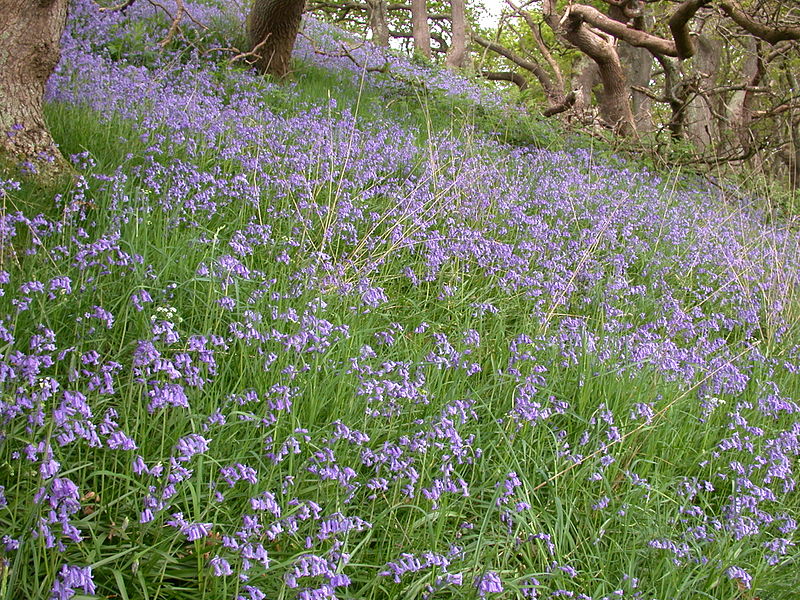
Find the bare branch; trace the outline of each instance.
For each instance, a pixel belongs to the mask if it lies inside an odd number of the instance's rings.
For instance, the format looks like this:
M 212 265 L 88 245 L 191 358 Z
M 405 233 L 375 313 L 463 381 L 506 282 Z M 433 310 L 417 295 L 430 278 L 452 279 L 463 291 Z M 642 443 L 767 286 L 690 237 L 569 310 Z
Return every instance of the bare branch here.
M 768 110 L 760 111 L 753 111 L 753 119 L 762 119 L 771 117 L 796 109 L 800 109 L 800 101 L 793 101 L 795 102 L 790 101 L 786 101 Z
M 540 71 L 547 79 L 547 75 L 543 73 L 542 68 L 539 64 L 534 61 L 529 61 L 513 52 L 513 51 L 498 43 L 490 41 L 478 35 L 474 35 L 472 39 L 477 44 L 506 58 L 515 64 L 528 71 L 535 74 Z
M 713 95 L 725 93 L 733 91 L 743 91 L 760 94 L 772 94 L 773 90 L 768 87 L 755 86 L 744 84 L 736 85 L 721 86 L 707 90 L 703 93 L 710 95 Z
M 448 45 L 445 39 L 440 35 L 434 32 L 431 32 L 430 37 L 437 42 L 440 46 L 431 48 L 431 52 L 442 53 L 446 53 L 448 50 Z M 402 39 L 413 39 L 413 35 L 414 34 L 400 31 L 390 31 L 391 37 Z
M 660 96 L 654 93 L 647 88 L 639 86 L 631 86 L 631 89 L 646 96 L 652 100 L 656 102 L 663 103 L 669 103 L 673 100 L 665 96 Z
M 556 84 L 560 91 L 564 89 L 564 82 L 562 73 L 560 67 L 545 43 L 541 33 L 540 24 L 530 13 L 515 5 L 512 0 L 506 0 L 506 3 L 513 11 L 524 19 L 530 30 L 535 43 L 539 51 L 547 62 L 556 81 Z
M 328 2 L 321 0 L 316 1 L 308 4 L 308 10 L 323 10 L 327 9 L 342 10 L 358 10 L 369 11 L 367 3 L 339 1 L 333 2 Z
M 211 48 L 204 52 L 204 54 L 212 52 L 227 52 L 236 53 L 233 57 L 228 60 L 228 64 L 232 64 L 239 60 L 245 60 L 246 62 L 253 63 L 263 57 L 259 53 L 259 52 L 269 39 L 269 34 L 251 50 L 246 52 L 234 47 L 219 47 Z M 255 59 L 253 61 L 247 60 L 251 58 Z

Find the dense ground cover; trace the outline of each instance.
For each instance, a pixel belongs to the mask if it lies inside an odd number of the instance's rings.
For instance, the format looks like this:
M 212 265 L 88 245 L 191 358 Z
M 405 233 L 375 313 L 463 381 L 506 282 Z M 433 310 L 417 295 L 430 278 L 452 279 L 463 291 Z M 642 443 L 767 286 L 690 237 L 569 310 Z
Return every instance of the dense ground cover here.
M 157 52 L 168 21 L 138 3 L 122 16 L 80 1 L 74 6 L 61 67 L 52 82 L 50 112 L 56 135 L 86 175 L 76 188 L 45 199 L 16 181 L 1 181 L 0 378 L 0 598 L 555 598 L 793 598 L 799 585 L 797 552 L 800 361 L 798 233 L 713 189 L 672 176 L 595 160 L 588 151 L 561 152 L 505 144 L 492 134 L 500 100 L 462 80 L 438 73 L 427 93 L 409 84 L 427 68 L 349 42 L 349 56 L 334 56 L 343 33 L 311 21 L 299 46 L 298 81 L 281 87 L 222 61 L 211 48 L 232 45 L 237 17 L 207 6 L 189 7 L 212 31 L 187 26 L 184 38 Z M 358 70 L 367 55 L 396 75 Z M 488 116 L 471 127 L 463 107 Z

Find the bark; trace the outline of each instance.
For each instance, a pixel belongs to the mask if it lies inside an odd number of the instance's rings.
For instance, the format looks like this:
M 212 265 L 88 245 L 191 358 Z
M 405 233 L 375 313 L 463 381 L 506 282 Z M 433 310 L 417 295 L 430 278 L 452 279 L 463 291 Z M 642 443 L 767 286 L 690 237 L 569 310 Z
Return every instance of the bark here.
M 0 161 L 16 166 L 22 165 L 26 171 L 34 171 L 47 181 L 71 171 L 52 138 L 43 117 L 43 99 L 46 82 L 60 59 L 60 39 L 66 23 L 68 0 L 0 0 Z
M 278 77 L 283 77 L 289 74 L 291 55 L 297 37 L 305 4 L 305 0 L 254 0 L 248 20 L 248 35 L 251 48 L 259 57 L 255 64 L 260 72 Z
M 786 164 L 788 171 L 789 186 L 792 191 L 796 193 L 800 188 L 800 118 L 797 122 L 790 123 L 790 134 L 787 154 L 788 158 Z
M 633 46 L 623 41 L 618 46 L 618 52 L 629 84 L 632 90 L 649 87 L 651 82 L 654 62 L 654 54 L 644 48 Z M 652 99 L 647 95 L 634 91 L 631 95 L 631 107 L 638 132 L 649 132 L 654 129 L 652 109 Z M 610 16 L 619 19 L 632 19 L 634 28 L 640 27 L 652 29 L 654 22 L 653 16 L 645 15 L 639 1 L 635 0 L 620 7 L 612 6 L 609 11 Z
M 619 56 L 625 70 L 628 83 L 631 87 L 649 87 L 652 78 L 653 56 L 650 52 L 642 48 L 636 48 L 622 42 L 618 49 Z M 631 108 L 638 132 L 653 131 L 652 104 L 651 99 L 645 95 L 635 92 L 631 93 Z
M 468 57 L 467 48 L 467 37 L 468 33 L 467 28 L 465 4 L 465 0 L 450 0 L 452 21 L 452 37 L 451 46 L 445 61 L 445 66 L 451 70 L 456 70 L 462 68 L 466 65 Z
M 431 58 L 431 36 L 426 3 L 426 0 L 411 0 L 411 11 L 412 33 L 416 52 L 429 59 Z
M 789 188 L 796 193 L 800 188 L 800 110 L 796 108 L 788 110 L 789 114 L 787 119 L 785 136 L 787 144 L 784 152 L 783 161 L 787 170 Z M 785 73 L 786 81 L 788 89 L 799 90 L 798 80 L 794 69 L 788 68 Z
M 676 141 L 682 140 L 684 136 L 685 114 L 686 100 L 684 87 L 680 83 L 680 74 L 675 64 L 670 58 L 659 55 L 657 55 L 656 59 L 662 67 L 664 72 L 664 97 L 658 100 L 668 103 L 671 109 L 671 116 L 667 126 L 670 132 L 672 139 Z
M 606 2 L 609 4 L 608 15 L 613 19 L 620 22 L 625 23 L 632 21 L 633 28 L 639 30 L 643 30 L 643 24 L 642 20 L 644 16 L 643 0 L 616 0 Z
M 388 47 L 390 34 L 387 20 L 388 14 L 386 0 L 366 0 L 369 7 L 369 18 L 370 28 L 372 32 L 372 41 L 377 45 L 383 47 Z
M 629 100 L 629 90 L 625 74 L 614 46 L 587 29 L 580 28 L 572 35 L 581 49 L 585 48 L 588 55 L 597 63 L 601 80 L 603 84 L 603 90 L 600 99 L 600 110 L 601 116 L 608 126 L 621 135 L 625 136 L 634 135 L 636 131 L 635 124 Z
M 570 91 L 565 97 L 562 102 L 557 105 L 551 106 L 543 112 L 543 116 L 550 117 L 559 114 L 568 110 L 575 104 L 577 95 L 575 91 Z
M 560 28 L 560 18 L 557 12 L 555 0 L 542 0 L 542 15 L 545 22 L 553 32 L 557 34 Z

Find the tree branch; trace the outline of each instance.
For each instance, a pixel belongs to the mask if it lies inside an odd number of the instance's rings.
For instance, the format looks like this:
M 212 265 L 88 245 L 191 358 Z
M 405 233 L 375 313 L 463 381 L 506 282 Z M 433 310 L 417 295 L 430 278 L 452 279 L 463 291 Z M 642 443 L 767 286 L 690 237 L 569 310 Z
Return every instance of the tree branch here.
M 369 67 L 366 63 L 362 64 L 354 57 L 351 51 L 363 46 L 363 43 L 349 49 L 344 42 L 339 42 L 341 54 L 335 54 L 322 50 L 316 45 L 315 41 L 301 31 L 297 35 L 304 37 L 310 44 L 315 54 L 337 58 L 347 58 L 361 70 L 367 72 L 372 72 L 389 73 L 389 62 L 387 61 L 379 67 Z
M 316 0 L 308 5 L 308 10 L 344 9 L 364 11 L 368 11 L 369 7 L 366 3 L 351 1 Z M 395 4 L 386 6 L 387 11 L 406 11 L 410 12 L 412 10 L 410 5 L 402 4 Z M 450 15 L 446 14 L 432 14 L 427 17 L 432 20 L 450 20 Z
M 675 42 L 630 27 L 624 23 L 610 18 L 591 6 L 578 4 L 573 4 L 568 9 L 567 18 L 580 20 L 588 23 L 597 29 L 616 38 L 624 41 L 632 46 L 645 48 L 651 52 L 675 57 L 679 55 Z
M 487 40 L 481 36 L 474 34 L 472 38 L 475 43 L 506 58 L 515 64 L 528 71 L 535 74 L 538 71 L 542 71 L 542 67 L 536 62 L 527 60 L 500 44 Z
M 500 55 L 506 58 L 518 66 L 530 72 L 535 76 L 542 86 L 549 100 L 557 102 L 561 100 L 561 90 L 556 88 L 546 71 L 536 62 L 527 60 L 501 45 L 495 42 L 490 41 L 478 35 L 473 35 L 473 41 L 479 45 Z
M 521 92 L 522 91 L 528 88 L 528 82 L 523 76 L 518 73 L 507 71 L 496 72 L 488 71 L 483 71 L 482 76 L 491 81 L 505 81 L 510 82 L 518 86 Z
M 112 12 L 119 11 L 124 13 L 136 0 L 125 0 L 117 5 L 106 7 L 100 5 L 99 12 Z
M 437 42 L 440 46 L 431 48 L 432 52 L 441 53 L 446 53 L 448 50 L 448 45 L 444 38 L 434 32 L 431 32 L 430 37 Z M 412 39 L 414 34 L 400 31 L 390 31 L 391 37 L 402 39 Z
M 564 90 L 564 85 L 563 76 L 560 67 L 545 43 L 540 30 L 540 23 L 536 21 L 530 13 L 515 5 L 512 0 L 506 0 L 506 4 L 511 7 L 513 11 L 524 19 L 530 30 L 535 43 L 538 49 L 550 67 L 559 90 Z
M 738 25 L 752 35 L 761 39 L 773 45 L 786 40 L 800 40 L 800 26 L 792 26 L 788 25 L 775 27 L 767 25 L 755 20 L 739 9 L 732 2 L 724 1 L 719 4 L 725 13 Z
M 639 86 L 631 86 L 631 89 L 646 96 L 652 100 L 656 102 L 663 103 L 670 103 L 671 99 L 665 96 L 659 96 L 647 88 Z
M 315 10 L 334 9 L 339 10 L 343 9 L 352 10 L 360 10 L 367 11 L 369 8 L 366 3 L 342 1 L 332 2 L 327 2 L 323 0 L 318 0 L 312 3 L 309 3 L 308 10 Z
M 677 57 L 683 60 L 692 57 L 696 51 L 690 35 L 688 27 L 688 23 L 700 8 L 708 4 L 713 0 L 684 0 L 669 20 L 669 27 L 672 34 L 677 52 Z
M 180 27 L 180 22 L 184 12 L 185 12 L 185 8 L 183 0 L 175 0 L 176 2 L 177 9 L 169 29 L 164 39 L 159 42 L 160 47 L 164 48 L 169 44 Z
M 570 108 L 575 104 L 577 96 L 576 92 L 573 90 L 567 94 L 562 102 L 543 111 L 543 116 L 548 117 L 564 112 Z

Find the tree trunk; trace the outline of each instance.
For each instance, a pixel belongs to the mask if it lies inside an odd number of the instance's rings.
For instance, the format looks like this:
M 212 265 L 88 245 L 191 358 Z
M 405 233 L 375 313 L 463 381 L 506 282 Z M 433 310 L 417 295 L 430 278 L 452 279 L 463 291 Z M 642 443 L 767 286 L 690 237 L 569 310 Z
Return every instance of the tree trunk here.
M 388 47 L 390 35 L 388 24 L 388 14 L 386 0 L 366 0 L 369 7 L 369 21 L 372 34 L 372 42 L 378 46 L 384 47 Z
M 800 111 L 796 108 L 790 108 L 788 113 L 786 125 L 787 131 L 785 132 L 787 145 L 785 149 L 785 155 L 783 159 L 787 171 L 789 187 L 792 192 L 797 193 L 800 189 Z M 787 68 L 785 72 L 786 81 L 788 89 L 798 90 L 798 79 L 793 68 Z M 785 64 L 789 62 L 785 60 Z
M 452 34 L 452 40 L 450 49 L 446 57 L 445 66 L 451 70 L 456 70 L 464 67 L 468 61 L 467 48 L 467 27 L 465 5 L 465 0 L 451 0 Z
M 740 147 L 742 155 L 749 154 L 753 140 L 750 129 L 755 95 L 752 89 L 759 85 L 764 74 L 764 64 L 760 55 L 761 40 L 751 37 L 743 41 L 745 56 L 741 63 L 741 77 L 739 83 L 749 89 L 735 91 L 727 105 L 727 116 L 730 130 L 735 134 L 734 139 L 730 139 L 727 143 Z
M 643 48 L 636 48 L 622 41 L 619 48 L 620 58 L 625 68 L 629 85 L 645 88 L 649 88 L 652 77 L 653 57 L 649 51 Z M 631 107 L 638 132 L 649 132 L 653 130 L 652 105 L 652 100 L 644 94 L 633 91 L 631 97 Z
M 625 70 L 628 83 L 631 87 L 650 88 L 654 59 L 652 53 L 645 48 L 633 46 L 627 42 L 620 40 L 618 44 L 618 54 Z M 630 0 L 620 7 L 612 5 L 609 8 L 609 16 L 614 19 L 627 24 L 635 30 L 650 31 L 654 28 L 655 20 L 651 15 L 645 12 L 644 3 L 639 0 Z M 636 91 L 631 91 L 631 107 L 638 132 L 649 132 L 653 130 L 652 99 L 646 95 Z
M 788 152 L 789 159 L 787 161 L 788 176 L 790 189 L 796 193 L 800 188 L 800 118 L 798 120 L 790 124 L 790 132 Z
M 545 21 L 555 34 L 593 60 L 597 67 L 600 79 L 603 85 L 602 93 L 598 93 L 600 115 L 605 124 L 622 136 L 635 135 L 636 129 L 629 97 L 629 89 L 626 76 L 621 64 L 616 45 L 616 39 L 589 26 L 586 22 L 586 10 L 594 11 L 594 15 L 601 14 L 595 9 L 581 5 L 570 6 L 563 18 L 557 13 L 555 0 L 545 0 L 542 5 L 542 14 Z M 581 99 L 577 98 L 576 105 L 580 104 Z M 582 11 L 573 8 L 587 9 Z
M 429 59 L 431 58 L 431 37 L 427 11 L 426 0 L 411 0 L 412 33 L 416 52 Z
M 599 73 L 596 63 L 587 57 L 582 56 L 574 71 L 573 77 L 571 83 L 572 90 L 576 91 L 576 101 L 574 107 L 575 112 L 584 118 L 591 109 L 591 102 L 594 86 L 599 83 Z
M 618 39 L 617 46 L 617 52 L 630 87 L 649 88 L 653 64 L 653 54 L 647 49 L 643 47 L 637 47 L 622 39 Z M 611 4 L 608 8 L 608 17 L 624 25 L 632 32 L 646 32 L 652 30 L 655 22 L 651 15 L 646 14 L 644 3 L 640 0 L 625 0 L 618 4 Z M 642 132 L 652 131 L 653 127 L 651 108 L 652 101 L 646 94 L 631 90 L 631 107 L 637 131 Z
M 72 171 L 56 146 L 45 123 L 43 112 L 43 99 L 46 82 L 58 63 L 60 56 L 60 41 L 66 22 L 68 0 L 0 0 L 0 163 L 11 163 L 6 166 L 21 166 L 25 172 L 36 173 L 45 180 L 50 180 Z
M 601 81 L 603 82 L 603 89 L 600 101 L 600 110 L 601 116 L 608 126 L 616 132 L 623 136 L 636 135 L 636 129 L 629 98 L 629 88 L 626 81 L 625 75 L 618 58 L 614 52 L 615 60 L 606 62 L 598 63 Z
M 565 38 L 588 56 L 596 63 L 603 86 L 602 92 L 599 96 L 600 114 L 605 123 L 616 132 L 624 136 L 635 134 L 636 130 L 630 105 L 628 84 L 616 48 L 613 43 L 588 28 L 584 23 L 568 20 L 566 25 Z
M 290 64 L 291 54 L 297 37 L 306 0 L 254 0 L 248 20 L 248 35 L 251 48 L 259 58 L 255 63 L 260 72 L 283 78 L 290 70 Z
M 685 119 L 686 133 L 688 138 L 701 152 L 712 148 L 719 139 L 719 124 L 716 120 L 714 113 L 722 114 L 721 107 L 712 106 L 713 99 L 706 92 L 715 87 L 718 74 L 723 46 L 722 40 L 702 34 L 695 37 L 696 52 L 691 65 L 692 69 L 690 80 L 689 101 L 685 109 L 686 115 Z
M 681 80 L 681 74 L 671 58 L 657 54 L 656 59 L 662 67 L 664 74 L 664 91 L 663 96 L 667 101 L 670 106 L 671 112 L 671 117 L 667 124 L 671 137 L 675 141 L 679 141 L 684 139 L 684 134 L 687 100 L 686 95 L 687 91 Z

